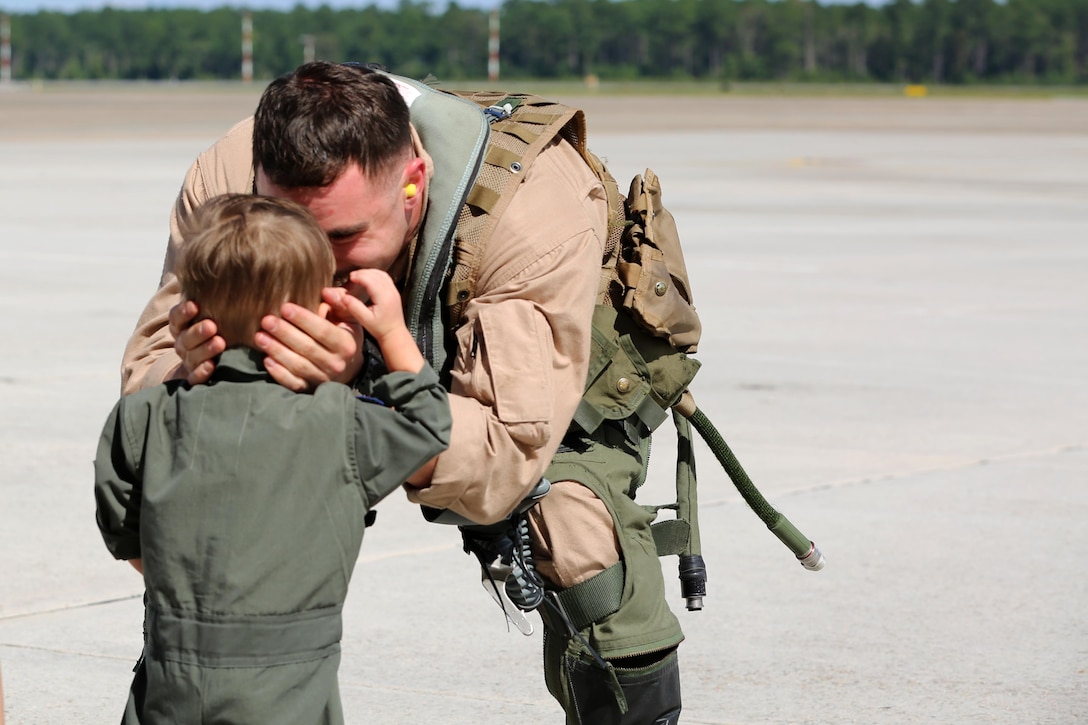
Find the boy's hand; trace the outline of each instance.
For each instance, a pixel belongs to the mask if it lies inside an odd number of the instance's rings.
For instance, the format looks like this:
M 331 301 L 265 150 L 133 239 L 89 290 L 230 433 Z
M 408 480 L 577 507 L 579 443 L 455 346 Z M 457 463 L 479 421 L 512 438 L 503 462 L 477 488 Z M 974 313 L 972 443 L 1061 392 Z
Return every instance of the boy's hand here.
M 358 269 L 349 274 L 354 289 L 340 299 L 346 304 L 345 310 L 352 318 L 356 319 L 379 344 L 392 332 L 398 332 L 405 327 L 401 296 L 391 278 L 385 271 L 374 269 Z
M 175 377 L 186 379 L 192 385 L 202 384 L 210 378 L 215 367 L 214 358 L 224 351 L 226 347 L 225 340 L 217 334 L 217 328 L 213 320 L 207 319 L 192 323 L 199 313 L 197 305 L 188 299 L 172 307 L 169 312 L 169 330 L 175 340 L 174 349 L 181 359 L 181 367 Z
M 323 292 L 324 300 L 330 304 L 333 314 L 346 319 L 356 319 L 374 339 L 381 349 L 387 369 L 419 372 L 425 362 L 404 322 L 401 297 L 389 275 L 385 271 L 374 269 L 360 269 L 352 272 L 350 276 L 354 291 L 350 292 L 342 288 L 326 288 Z M 359 297 L 367 298 L 365 303 Z

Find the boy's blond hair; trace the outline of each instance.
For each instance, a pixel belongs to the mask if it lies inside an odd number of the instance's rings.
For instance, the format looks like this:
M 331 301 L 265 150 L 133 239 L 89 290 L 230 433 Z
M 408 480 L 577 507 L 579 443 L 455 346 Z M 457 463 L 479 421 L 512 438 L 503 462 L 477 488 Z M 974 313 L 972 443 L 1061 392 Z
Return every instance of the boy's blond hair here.
M 321 288 L 331 285 L 335 269 L 335 262 L 329 241 L 309 211 L 301 205 L 288 200 L 248 194 L 228 194 L 213 198 L 197 209 L 191 221 L 183 231 L 185 241 L 176 270 L 183 298 L 197 302 L 201 318 L 212 318 L 228 346 L 243 345 L 252 346 L 262 317 L 268 314 L 278 314 L 282 303 L 290 301 L 316 311 L 321 299 Z

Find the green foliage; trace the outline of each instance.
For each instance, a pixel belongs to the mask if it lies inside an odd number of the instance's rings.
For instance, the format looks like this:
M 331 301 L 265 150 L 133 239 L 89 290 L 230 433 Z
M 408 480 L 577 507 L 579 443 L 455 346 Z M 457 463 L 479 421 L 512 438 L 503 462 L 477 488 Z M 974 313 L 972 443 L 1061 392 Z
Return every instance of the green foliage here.
M 501 67 L 504 78 L 571 79 L 593 74 L 603 80 L 668 79 L 775 82 L 834 81 L 951 84 L 995 83 L 1088 84 L 1088 0 L 893 0 L 876 7 L 863 3 L 822 5 L 816 0 L 506 0 L 502 7 Z M 186 9 L 121 10 L 108 8 L 67 14 L 47 11 L 12 15 L 13 75 L 18 79 L 238 79 L 242 68 L 241 11 L 227 7 L 209 11 Z M 287 11 L 253 11 L 255 77 L 269 80 L 302 63 L 307 46 L 318 59 L 376 62 L 406 76 L 421 77 L 431 73 L 447 81 L 486 77 L 489 12 L 451 2 L 439 12 L 427 1 L 403 0 L 392 10 L 369 6 L 338 10 L 298 5 Z

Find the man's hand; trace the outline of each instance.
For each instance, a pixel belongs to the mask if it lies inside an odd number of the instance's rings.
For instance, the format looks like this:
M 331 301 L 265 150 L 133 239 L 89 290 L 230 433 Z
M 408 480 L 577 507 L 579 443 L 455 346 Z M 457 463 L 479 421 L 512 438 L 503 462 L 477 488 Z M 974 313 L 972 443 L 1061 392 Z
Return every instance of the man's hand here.
M 225 340 L 217 334 L 217 328 L 213 320 L 205 319 L 192 324 L 199 312 L 197 305 L 193 301 L 186 300 L 172 307 L 169 312 L 169 329 L 175 340 L 174 349 L 181 359 L 181 366 L 175 377 L 184 378 L 192 385 L 202 384 L 210 378 L 214 368 L 214 358 L 223 352 L 227 346 Z
M 285 303 L 280 310 L 281 316 L 267 315 L 261 321 L 261 330 L 255 334 L 255 343 L 266 355 L 265 366 L 274 379 L 285 387 L 298 392 L 309 390 L 324 382 L 335 381 L 347 383 L 353 379 L 362 367 L 362 329 L 357 325 L 326 318 L 321 312 L 316 313 L 293 303 Z

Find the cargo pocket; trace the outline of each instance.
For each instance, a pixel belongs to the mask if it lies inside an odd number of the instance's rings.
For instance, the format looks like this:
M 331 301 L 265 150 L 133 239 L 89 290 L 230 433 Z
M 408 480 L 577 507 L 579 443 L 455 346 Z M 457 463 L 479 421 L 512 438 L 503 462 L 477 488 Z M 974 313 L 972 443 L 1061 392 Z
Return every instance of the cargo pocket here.
M 673 348 L 666 340 L 649 335 L 640 325 L 608 306 L 598 305 L 594 313 L 590 365 L 586 389 L 573 420 L 585 431 L 591 433 L 605 420 L 623 420 L 635 415 L 652 431 L 665 420 L 669 408 L 677 402 L 699 368 L 698 362 Z
M 483 305 L 473 325 L 473 337 L 467 341 L 470 370 L 468 381 L 474 398 L 492 403 L 496 415 L 517 442 L 537 449 L 549 440 L 554 401 L 552 366 L 554 355 L 549 328 L 532 303 L 524 300 L 510 300 L 497 305 Z

